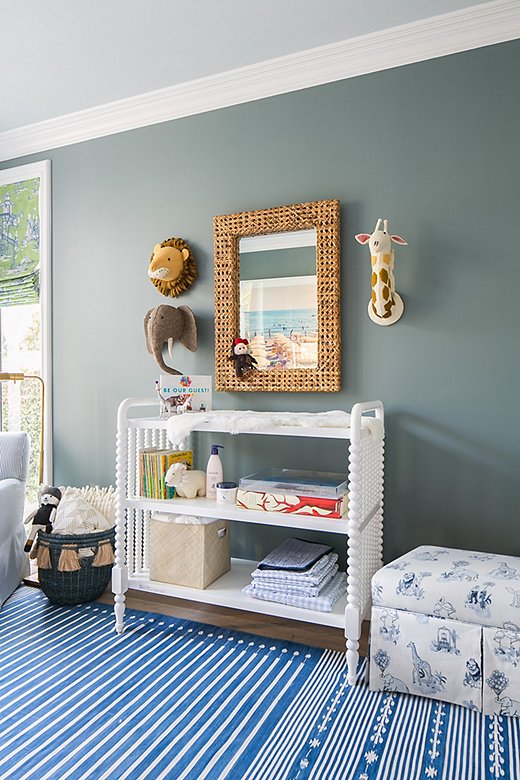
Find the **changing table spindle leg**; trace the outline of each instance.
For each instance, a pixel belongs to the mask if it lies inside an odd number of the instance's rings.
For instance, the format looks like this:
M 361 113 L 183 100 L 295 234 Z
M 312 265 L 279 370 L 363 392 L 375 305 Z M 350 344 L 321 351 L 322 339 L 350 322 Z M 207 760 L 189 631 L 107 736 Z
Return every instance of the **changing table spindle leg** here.
M 347 649 L 346 653 L 348 670 L 347 681 L 349 685 L 355 685 L 356 681 L 356 673 L 359 660 L 359 641 L 347 638 Z
M 347 551 L 347 604 L 345 612 L 345 633 L 347 640 L 347 647 L 348 683 L 352 685 L 356 683 L 357 668 L 359 659 L 360 617 L 360 605 L 361 533 L 359 529 L 361 516 L 360 493 L 361 446 L 359 442 L 361 421 L 356 419 L 353 411 L 353 432 L 349 449 L 349 497 Z
M 115 604 L 114 607 L 116 621 L 115 625 L 115 629 L 118 634 L 122 634 L 124 630 L 124 623 L 123 621 L 125 609 L 125 598 L 124 593 L 120 594 L 115 594 L 114 599 Z
M 348 599 L 345 614 L 345 632 L 347 643 L 348 683 L 352 685 L 356 683 L 357 668 L 359 659 L 359 643 L 361 623 L 360 616 L 360 595 L 359 578 L 360 556 L 360 531 L 354 527 L 349 531 L 349 547 L 347 569 L 347 577 Z
M 125 609 L 125 595 L 128 585 L 128 576 L 125 555 L 126 522 L 122 491 L 125 484 L 125 479 L 128 461 L 128 434 L 124 421 L 126 417 L 126 401 L 120 405 L 118 416 L 118 429 L 116 441 L 116 486 L 115 509 L 116 528 L 115 543 L 115 561 L 112 573 L 112 590 L 114 594 L 115 629 L 118 634 L 123 633 L 124 627 L 123 621 Z

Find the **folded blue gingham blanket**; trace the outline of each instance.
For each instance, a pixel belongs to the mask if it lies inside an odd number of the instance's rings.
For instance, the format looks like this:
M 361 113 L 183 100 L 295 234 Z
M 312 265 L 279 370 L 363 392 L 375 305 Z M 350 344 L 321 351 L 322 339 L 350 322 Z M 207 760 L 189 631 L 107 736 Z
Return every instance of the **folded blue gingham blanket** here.
M 246 586 L 242 592 L 246 594 L 262 600 L 271 601 L 288 605 L 325 612 L 330 612 L 337 601 L 347 590 L 347 580 L 345 572 L 338 572 L 334 577 L 318 596 L 306 596 L 273 591 L 264 589 L 252 584 Z

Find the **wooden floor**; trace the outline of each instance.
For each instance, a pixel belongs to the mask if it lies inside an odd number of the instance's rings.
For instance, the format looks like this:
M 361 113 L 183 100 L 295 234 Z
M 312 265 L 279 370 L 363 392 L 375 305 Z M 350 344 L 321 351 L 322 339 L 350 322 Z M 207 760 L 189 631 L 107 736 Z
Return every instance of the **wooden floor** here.
M 247 632 L 271 638 L 298 642 L 316 647 L 325 648 L 341 651 L 345 651 L 345 638 L 342 630 L 303 622 L 287 620 L 281 618 L 183 600 L 157 594 L 131 590 L 126 592 L 126 606 L 129 608 L 157 613 L 187 619 L 220 627 Z M 369 622 L 364 622 L 360 643 L 360 654 L 365 656 L 367 652 Z M 107 590 L 98 601 L 107 604 L 113 604 L 113 594 Z M 33 575 L 25 580 L 26 584 L 38 587 L 37 577 Z

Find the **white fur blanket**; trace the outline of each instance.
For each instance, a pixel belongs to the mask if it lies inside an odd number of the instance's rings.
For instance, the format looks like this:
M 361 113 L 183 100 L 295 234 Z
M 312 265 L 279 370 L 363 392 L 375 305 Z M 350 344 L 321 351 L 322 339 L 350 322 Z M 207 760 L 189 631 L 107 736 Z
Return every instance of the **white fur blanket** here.
M 193 429 L 198 428 L 203 431 L 205 426 L 216 428 L 220 431 L 235 434 L 259 431 L 260 432 L 273 428 L 294 427 L 323 428 L 338 427 L 350 429 L 351 414 L 340 410 L 336 410 L 320 413 L 235 411 L 221 411 L 187 413 L 171 417 L 167 424 L 167 437 L 174 446 L 180 446 Z M 362 417 L 362 427 L 366 429 L 379 440 L 383 438 L 383 426 L 381 422 L 371 417 Z

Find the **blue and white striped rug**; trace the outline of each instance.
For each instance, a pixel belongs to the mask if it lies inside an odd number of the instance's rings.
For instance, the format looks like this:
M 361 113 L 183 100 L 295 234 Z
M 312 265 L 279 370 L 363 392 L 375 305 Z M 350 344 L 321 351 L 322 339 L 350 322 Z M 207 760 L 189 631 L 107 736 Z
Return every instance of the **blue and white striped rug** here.
M 347 687 L 345 655 L 146 613 L 127 611 L 127 631 L 119 637 L 114 633 L 112 608 L 99 604 L 70 608 L 52 607 L 40 591 L 21 587 L 0 611 L 0 780 L 181 780 L 228 779 L 235 780 L 418 780 L 423 778 L 473 780 L 520 778 L 520 725 L 517 719 L 485 718 L 466 709 L 416 697 L 370 693 L 364 684 Z M 360 680 L 364 675 L 364 661 L 359 667 Z

